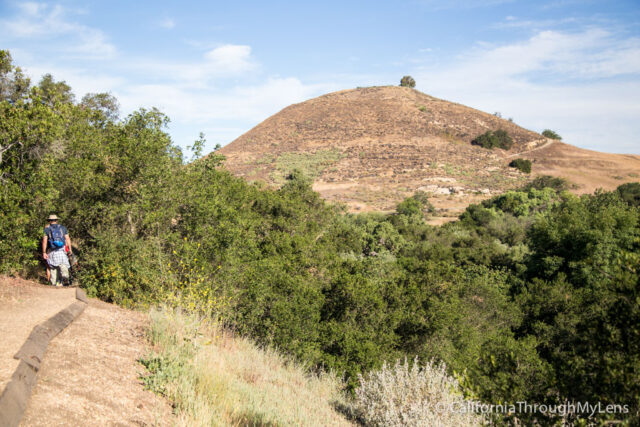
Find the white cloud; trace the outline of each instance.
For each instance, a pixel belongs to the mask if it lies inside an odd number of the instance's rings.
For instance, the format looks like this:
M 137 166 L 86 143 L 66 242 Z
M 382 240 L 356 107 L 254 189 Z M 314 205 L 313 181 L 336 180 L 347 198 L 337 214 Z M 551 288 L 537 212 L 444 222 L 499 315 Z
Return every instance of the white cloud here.
M 238 86 L 217 90 L 213 88 L 198 90 L 169 83 L 150 85 L 127 85 L 114 93 L 121 103 L 123 111 L 127 112 L 142 107 L 157 107 L 171 118 L 173 122 L 170 126 L 175 141 L 183 146 L 189 145 L 197 136 L 197 131 L 204 130 L 213 147 L 216 143 L 226 144 L 251 127 L 290 104 L 299 102 L 337 88 L 335 85 L 306 85 L 296 78 L 281 78 L 275 77 L 254 85 Z M 235 127 L 229 124 L 238 124 Z
M 251 47 L 246 45 L 234 45 L 228 44 L 216 48 L 206 53 L 205 57 L 208 61 L 209 66 L 218 73 L 222 74 L 243 72 L 248 71 L 255 67 L 255 65 L 251 59 Z
M 115 57 L 116 49 L 114 45 L 110 43 L 102 31 L 68 20 L 68 11 L 59 5 L 51 6 L 45 3 L 27 2 L 17 4 L 18 12 L 14 17 L 0 19 L 0 26 L 3 30 L 2 34 L 5 39 L 46 39 L 46 41 L 66 37 L 68 42 L 56 44 L 65 46 L 60 49 L 69 57 L 79 57 L 87 59 L 109 59 Z
M 492 25 L 491 28 L 502 29 L 510 29 L 515 28 L 539 30 L 555 27 L 564 26 L 577 23 L 578 19 L 570 17 L 571 18 L 537 20 L 521 20 L 514 16 L 507 16 L 503 21 Z
M 288 105 L 304 100 L 314 95 L 322 93 L 326 86 L 306 85 L 294 78 L 269 78 L 264 83 L 248 86 L 238 86 L 223 90 L 212 89 L 203 91 L 190 88 L 183 88 L 169 83 L 165 84 L 145 85 L 129 85 L 121 89 L 117 95 L 125 109 L 132 110 L 140 106 L 156 106 L 175 120 L 201 124 L 214 120 L 242 120 L 254 122 L 260 121 Z
M 208 90 L 222 79 L 242 77 L 251 72 L 256 75 L 260 69 L 260 64 L 251 57 L 251 46 L 226 44 L 214 49 L 206 51 L 198 61 L 158 61 L 154 59 L 136 59 L 127 62 L 128 71 L 136 71 L 146 76 L 148 80 L 158 80 L 164 83 L 170 83 L 178 87 L 200 90 Z
M 51 74 L 57 80 L 63 80 L 70 85 L 73 91 L 79 99 L 87 93 L 112 92 L 117 88 L 127 83 L 124 78 L 86 68 L 71 68 L 52 65 L 41 64 L 36 66 L 29 66 L 23 67 L 24 71 L 32 78 L 34 83 L 37 83 L 44 74 Z
M 640 40 L 635 38 L 619 39 L 604 29 L 593 28 L 577 33 L 566 33 L 554 31 L 541 31 L 524 41 L 503 45 L 480 45 L 450 63 L 434 68 L 426 68 L 414 73 L 419 88 L 426 92 L 490 112 L 499 111 L 506 117 L 513 117 L 517 123 L 534 130 L 551 128 L 562 134 L 568 142 L 579 146 L 607 151 L 627 151 L 640 152 L 640 147 L 635 143 L 639 132 L 637 119 L 640 115 L 640 50 Z

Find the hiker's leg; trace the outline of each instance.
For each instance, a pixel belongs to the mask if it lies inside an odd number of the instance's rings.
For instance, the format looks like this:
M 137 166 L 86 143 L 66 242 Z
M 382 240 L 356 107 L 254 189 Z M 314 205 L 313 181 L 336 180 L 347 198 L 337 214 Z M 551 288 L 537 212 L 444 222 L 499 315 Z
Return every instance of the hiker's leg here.
M 56 286 L 58 277 L 58 269 L 54 267 L 49 267 L 50 277 L 49 277 L 51 285 Z
M 59 273 L 61 277 L 61 282 L 64 284 L 68 284 L 69 278 L 69 269 L 63 264 L 62 264 L 57 268 L 59 269 Z

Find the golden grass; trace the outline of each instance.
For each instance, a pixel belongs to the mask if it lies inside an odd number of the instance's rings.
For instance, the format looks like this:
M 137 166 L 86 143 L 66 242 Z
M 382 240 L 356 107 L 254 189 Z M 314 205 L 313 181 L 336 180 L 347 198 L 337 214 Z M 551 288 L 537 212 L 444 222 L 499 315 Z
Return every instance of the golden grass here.
M 328 374 L 318 376 L 310 374 L 303 367 L 272 350 L 260 348 L 247 339 L 235 337 L 213 324 L 195 316 L 172 310 L 151 310 L 150 338 L 155 350 L 154 354 L 142 361 L 152 373 L 144 379 L 148 387 L 167 396 L 175 404 L 179 425 L 192 426 L 231 426 L 235 425 L 272 426 L 288 425 L 305 426 L 315 426 L 352 425 L 333 408 L 335 403 L 343 404 L 341 392 L 342 384 L 337 378 Z

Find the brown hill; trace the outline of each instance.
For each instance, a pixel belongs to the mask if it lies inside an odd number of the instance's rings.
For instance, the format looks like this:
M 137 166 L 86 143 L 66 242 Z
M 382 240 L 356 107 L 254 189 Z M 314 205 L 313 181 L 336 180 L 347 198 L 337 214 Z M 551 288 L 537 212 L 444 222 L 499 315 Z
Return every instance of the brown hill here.
M 401 200 L 419 190 L 428 192 L 443 216 L 454 216 L 468 204 L 523 184 L 532 177 L 507 166 L 514 157 L 532 158 L 534 172 L 568 177 L 579 184 L 582 176 L 589 181 L 581 189 L 590 192 L 595 182 L 608 189 L 637 177 L 640 172 L 640 157 L 598 153 L 555 142 L 506 120 L 465 106 L 438 99 L 409 88 L 397 87 L 373 87 L 335 92 L 290 106 L 261 123 L 220 150 L 227 158 L 226 167 L 235 174 L 252 181 L 259 180 L 278 186 L 293 168 L 301 169 L 314 180 L 314 189 L 328 200 L 345 203 L 351 211 L 368 210 L 391 210 Z M 499 149 L 489 150 L 470 144 L 475 137 L 487 131 L 505 129 L 515 142 L 509 151 Z

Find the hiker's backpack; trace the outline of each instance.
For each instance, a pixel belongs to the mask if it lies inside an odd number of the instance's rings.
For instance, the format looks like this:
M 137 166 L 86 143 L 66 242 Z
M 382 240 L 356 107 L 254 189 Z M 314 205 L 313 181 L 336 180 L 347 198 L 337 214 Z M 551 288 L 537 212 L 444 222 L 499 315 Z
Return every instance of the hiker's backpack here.
M 63 227 L 59 224 L 53 224 L 49 226 L 48 241 L 49 247 L 52 249 L 59 249 L 64 247 L 65 243 L 65 235 Z

